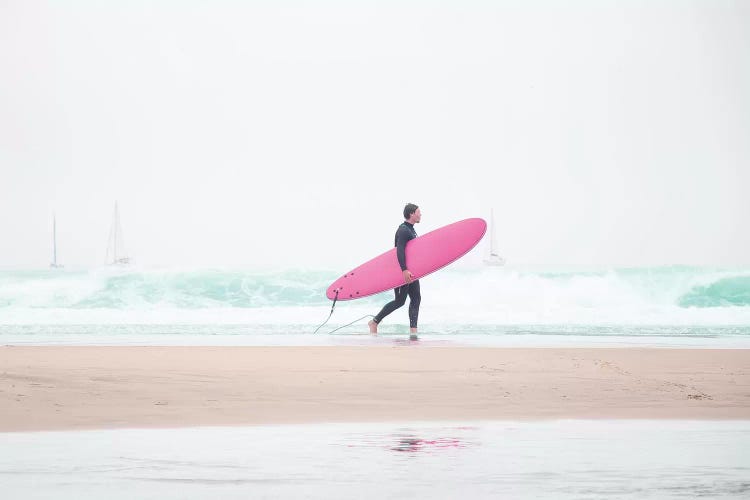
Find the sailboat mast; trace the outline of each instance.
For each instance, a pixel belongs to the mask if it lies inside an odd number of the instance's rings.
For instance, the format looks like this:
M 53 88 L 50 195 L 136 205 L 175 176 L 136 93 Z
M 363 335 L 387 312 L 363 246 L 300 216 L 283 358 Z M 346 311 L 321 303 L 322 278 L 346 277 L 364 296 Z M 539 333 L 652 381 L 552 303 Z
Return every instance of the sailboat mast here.
M 117 236 L 119 228 L 119 220 L 118 205 L 116 201 L 115 205 L 114 220 L 114 241 L 113 250 L 114 258 L 113 262 L 116 263 L 118 262 L 117 253 Z
M 116 200 L 107 244 L 107 252 L 105 260 L 108 265 L 120 265 L 129 264 L 130 260 L 124 247 L 124 241 L 119 213 L 119 204 Z M 122 247 L 121 251 L 118 247 Z
M 56 217 L 53 213 L 53 266 L 57 266 L 56 251 Z
M 495 247 L 494 249 L 495 243 L 495 230 L 494 213 L 494 209 L 491 209 L 490 232 L 490 255 L 494 255 L 495 251 Z

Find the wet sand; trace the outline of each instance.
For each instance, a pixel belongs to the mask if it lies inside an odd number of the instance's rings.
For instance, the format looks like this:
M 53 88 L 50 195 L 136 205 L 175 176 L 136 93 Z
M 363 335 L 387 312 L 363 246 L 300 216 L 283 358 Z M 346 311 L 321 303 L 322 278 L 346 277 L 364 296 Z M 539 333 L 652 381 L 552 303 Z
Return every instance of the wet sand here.
M 682 419 L 750 419 L 750 350 L 740 349 L 557 348 L 508 348 L 430 347 L 408 344 L 390 347 L 128 347 L 0 346 L 0 431 L 65 430 L 104 428 L 210 426 L 322 422 L 374 422 L 414 420 L 524 420 L 569 418 Z

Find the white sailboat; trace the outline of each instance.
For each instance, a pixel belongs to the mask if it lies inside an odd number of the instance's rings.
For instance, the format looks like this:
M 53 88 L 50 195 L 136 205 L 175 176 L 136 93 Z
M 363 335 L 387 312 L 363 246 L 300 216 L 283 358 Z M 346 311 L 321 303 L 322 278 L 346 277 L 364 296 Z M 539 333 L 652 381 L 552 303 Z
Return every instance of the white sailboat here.
M 56 235 L 56 217 L 53 213 L 53 258 L 50 264 L 50 268 L 63 268 L 64 266 L 57 262 L 57 258 Z
M 118 204 L 116 201 L 115 204 L 114 213 L 109 235 L 106 258 L 105 257 L 106 264 L 111 265 L 120 266 L 129 265 L 131 262 L 131 258 L 126 254 L 119 213 Z
M 492 266 L 503 266 L 506 262 L 505 258 L 500 256 L 497 250 L 498 246 L 496 241 L 495 230 L 494 211 L 495 210 L 491 209 L 490 226 L 490 249 L 488 257 L 484 261 L 485 265 Z

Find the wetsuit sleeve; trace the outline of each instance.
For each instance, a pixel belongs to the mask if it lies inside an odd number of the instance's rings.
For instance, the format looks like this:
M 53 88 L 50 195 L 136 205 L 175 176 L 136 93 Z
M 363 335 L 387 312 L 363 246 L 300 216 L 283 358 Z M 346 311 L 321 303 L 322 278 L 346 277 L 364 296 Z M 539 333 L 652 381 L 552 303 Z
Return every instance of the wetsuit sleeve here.
M 406 259 L 405 254 L 405 250 L 407 242 L 411 239 L 411 236 L 406 228 L 400 226 L 396 235 L 396 250 L 398 261 L 402 271 L 407 270 Z

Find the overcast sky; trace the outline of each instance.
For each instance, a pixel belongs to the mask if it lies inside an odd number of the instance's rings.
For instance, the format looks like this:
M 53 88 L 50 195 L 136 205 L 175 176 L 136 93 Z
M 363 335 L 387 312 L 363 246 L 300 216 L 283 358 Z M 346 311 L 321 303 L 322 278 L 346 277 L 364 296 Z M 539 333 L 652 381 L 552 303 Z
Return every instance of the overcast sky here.
M 678 264 L 733 266 L 750 264 L 750 1 L 397 1 L 389 2 L 217 1 L 131 1 L 125 2 L 0 0 L 0 267 L 42 268 L 50 263 L 52 215 L 57 215 L 59 259 L 69 266 L 97 266 L 104 261 L 114 202 L 119 201 L 126 248 L 142 266 L 349 268 L 389 248 L 405 202 L 419 203 L 424 214 L 420 234 L 465 217 L 486 217 L 495 208 L 499 249 L 512 266 L 588 267 Z

